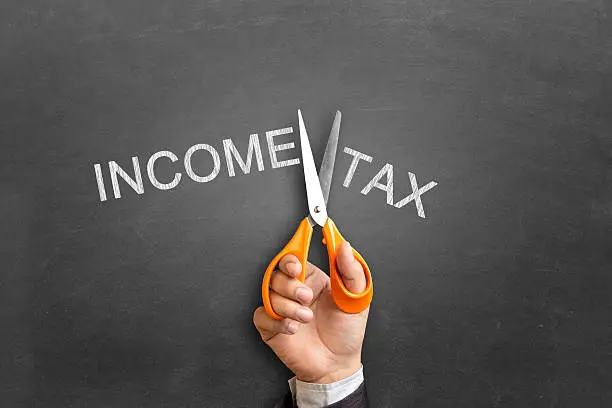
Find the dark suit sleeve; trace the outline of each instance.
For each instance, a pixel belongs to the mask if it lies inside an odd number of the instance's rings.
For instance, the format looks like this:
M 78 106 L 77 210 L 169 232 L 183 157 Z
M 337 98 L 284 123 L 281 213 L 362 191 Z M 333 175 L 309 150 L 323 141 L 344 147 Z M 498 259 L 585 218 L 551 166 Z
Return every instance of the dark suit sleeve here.
M 275 408 L 293 408 L 295 407 L 293 397 L 290 390 L 284 395 L 283 399 L 278 402 L 274 407 Z
M 323 408 L 369 408 L 369 405 L 365 380 L 354 392 L 342 400 Z M 274 408 L 296 408 L 290 390 L 279 403 L 276 404 Z
M 328 406 L 327 408 L 368 408 L 369 406 L 365 381 L 354 391 L 354 392 L 342 400 Z

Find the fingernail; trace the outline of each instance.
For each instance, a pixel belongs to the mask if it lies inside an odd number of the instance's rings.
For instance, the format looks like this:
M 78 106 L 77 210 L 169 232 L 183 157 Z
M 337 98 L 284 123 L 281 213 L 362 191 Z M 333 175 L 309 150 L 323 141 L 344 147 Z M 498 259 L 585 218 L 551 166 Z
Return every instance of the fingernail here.
M 307 323 L 312 317 L 312 311 L 309 309 L 303 308 L 301 308 L 297 310 L 296 315 L 297 319 L 302 322 Z
M 287 331 L 292 334 L 294 334 L 296 333 L 298 329 L 297 325 L 293 322 L 289 322 L 287 325 Z
M 312 292 L 310 289 L 306 289 L 306 288 L 301 287 L 296 290 L 296 297 L 301 303 L 306 304 L 311 300 L 312 296 Z

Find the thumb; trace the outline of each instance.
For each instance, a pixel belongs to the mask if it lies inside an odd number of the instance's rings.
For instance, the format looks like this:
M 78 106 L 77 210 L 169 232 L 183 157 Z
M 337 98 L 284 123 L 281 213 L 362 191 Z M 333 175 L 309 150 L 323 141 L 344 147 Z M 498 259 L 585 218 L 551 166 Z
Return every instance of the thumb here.
M 354 258 L 352 249 L 350 245 L 347 241 L 343 241 L 338 248 L 336 260 L 336 266 L 346 288 L 351 292 L 355 294 L 362 293 L 366 288 L 366 277 L 361 264 Z

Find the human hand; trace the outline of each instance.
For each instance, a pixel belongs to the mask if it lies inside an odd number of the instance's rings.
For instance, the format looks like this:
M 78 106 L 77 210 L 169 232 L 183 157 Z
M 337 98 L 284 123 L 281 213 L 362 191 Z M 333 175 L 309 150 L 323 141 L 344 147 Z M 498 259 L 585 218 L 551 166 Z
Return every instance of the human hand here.
M 312 264 L 308 263 L 305 282 L 301 283 L 297 278 L 300 274 L 302 266 L 295 255 L 286 255 L 280 260 L 279 269 L 274 272 L 270 282 L 270 298 L 273 309 L 284 319 L 277 320 L 267 315 L 263 306 L 256 309 L 252 319 L 263 340 L 295 375 L 301 381 L 315 383 L 332 383 L 348 377 L 361 368 L 361 350 L 370 307 L 357 314 L 347 314 L 336 306 L 331 295 L 329 276 Z M 366 288 L 366 278 L 361 265 L 354 257 L 351 247 L 346 241 L 339 246 L 336 260 L 338 271 L 347 289 L 356 294 L 363 292 Z

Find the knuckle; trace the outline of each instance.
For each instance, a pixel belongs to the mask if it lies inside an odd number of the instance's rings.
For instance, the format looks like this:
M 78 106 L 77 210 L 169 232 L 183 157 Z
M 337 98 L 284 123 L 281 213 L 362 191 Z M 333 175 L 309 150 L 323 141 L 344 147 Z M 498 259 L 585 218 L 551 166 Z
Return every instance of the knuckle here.
M 253 317 L 253 322 L 256 327 L 258 327 L 261 319 L 261 311 L 262 307 L 258 307 L 254 312 Z
M 281 282 L 287 279 L 287 276 L 283 273 L 279 273 L 281 272 L 277 270 L 276 273 L 274 273 L 271 279 L 271 285 L 280 283 Z
M 283 330 L 284 332 L 292 334 L 295 333 L 295 329 L 292 330 L 292 326 L 296 327 L 295 326 L 295 323 L 291 323 L 293 322 L 289 319 L 285 319 L 282 326 L 283 326 Z
M 278 280 L 279 272 L 278 270 L 274 270 L 271 275 L 270 280 L 270 287 L 273 287 L 277 280 Z
M 271 301 L 274 309 L 279 315 L 287 317 L 291 313 L 292 309 L 291 301 L 277 294 L 276 294 Z
M 275 310 L 278 309 L 282 302 L 282 297 L 277 293 L 275 292 L 270 294 L 270 302 L 272 306 Z
M 295 280 L 288 277 L 279 275 L 279 276 L 273 284 L 272 288 L 281 295 L 288 296 L 292 293 L 292 288 L 294 288 L 296 283 Z

